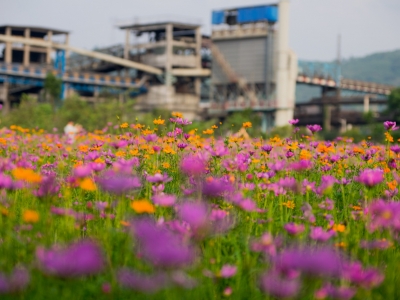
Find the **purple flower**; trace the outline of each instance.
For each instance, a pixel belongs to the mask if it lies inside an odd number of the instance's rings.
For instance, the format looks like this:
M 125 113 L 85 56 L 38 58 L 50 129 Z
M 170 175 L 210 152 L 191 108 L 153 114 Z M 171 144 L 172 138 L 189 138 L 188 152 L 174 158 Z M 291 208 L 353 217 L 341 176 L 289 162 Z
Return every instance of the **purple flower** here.
M 316 125 L 306 125 L 306 128 L 310 130 L 312 133 L 313 135 L 316 131 L 317 132 L 322 130 L 322 127 L 319 125 L 315 124 Z
M 237 267 L 235 265 L 231 265 L 227 264 L 223 266 L 220 271 L 220 276 L 223 278 L 229 278 L 234 276 L 237 272 Z
M 383 171 L 380 169 L 366 169 L 362 171 L 361 172 L 358 177 L 355 178 L 355 180 L 367 186 L 368 187 L 372 187 L 380 183 L 384 180 Z
M 261 277 L 260 284 L 262 291 L 275 297 L 282 298 L 290 298 L 294 297 L 299 293 L 301 286 L 300 282 L 298 278 L 286 278 L 278 273 L 273 271 L 269 273 L 264 273 Z
M 391 146 L 390 149 L 392 151 L 397 154 L 399 154 L 400 152 L 400 146 L 396 144 L 396 145 Z
M 333 210 L 334 206 L 334 202 L 330 199 L 327 198 L 324 202 L 323 200 L 320 204 L 319 202 L 318 206 L 319 208 L 327 210 Z
M 9 276 L 4 275 L 6 274 L 0 273 L 0 295 L 4 294 L 8 294 L 12 293 L 19 292 L 25 289 L 29 283 L 30 279 L 30 276 L 28 272 L 25 268 L 15 268 L 11 273 Z
M 157 195 L 154 195 L 152 199 L 154 203 L 160 206 L 167 207 L 171 206 L 175 203 L 176 199 L 177 198 L 173 195 L 161 194 Z
M 310 238 L 319 242 L 324 242 L 328 240 L 337 233 L 334 232 L 336 231 L 331 230 L 327 231 L 324 231 L 322 227 L 312 227 L 311 229 Z
M 206 162 L 202 158 L 192 155 L 194 156 L 188 156 L 182 159 L 180 166 L 181 169 L 184 174 L 191 176 L 199 176 L 205 173 L 206 171 Z
M 167 276 L 163 273 L 147 274 L 142 274 L 135 271 L 132 271 L 126 268 L 122 268 L 117 273 L 117 278 L 119 283 L 122 287 L 139 291 L 147 293 L 154 293 L 167 287 L 169 281 Z
M 2 173 L 0 173 L 0 189 L 12 189 L 13 185 L 13 182 L 11 177 Z
M 372 268 L 367 269 L 363 269 L 361 263 L 356 262 L 354 263 L 350 263 L 344 266 L 343 277 L 355 284 L 364 288 L 369 289 L 379 286 L 384 280 L 384 275 L 376 269 Z
M 189 144 L 183 143 L 179 143 L 178 142 L 177 147 L 182 150 L 185 149 L 188 145 Z
M 162 176 L 160 173 L 157 173 L 153 176 L 149 176 L 151 175 L 146 176 L 146 180 L 149 182 L 154 183 L 166 183 L 171 181 L 173 179 L 167 175 L 169 174 L 164 173 Z
M 179 236 L 175 234 L 162 225 L 157 225 L 149 219 L 138 219 L 133 222 L 133 231 L 136 238 L 140 245 L 141 255 L 148 261 L 157 267 L 172 268 L 177 268 L 189 265 L 194 262 L 196 255 L 194 248 Z
M 41 247 L 37 248 L 36 253 L 36 257 L 43 272 L 47 274 L 65 278 L 72 277 L 78 277 L 96 274 L 102 271 L 105 265 L 102 250 L 97 244 L 89 240 L 84 240 L 71 244 L 64 248 L 58 248 L 54 247 L 49 250 L 47 250 Z
M 318 247 L 316 248 L 308 247 L 302 248 L 290 248 L 284 250 L 273 259 L 276 269 L 285 272 L 292 270 L 296 270 L 309 275 L 328 277 L 340 277 L 343 265 L 343 259 L 336 250 L 326 247 Z
M 218 197 L 230 192 L 233 192 L 234 188 L 230 182 L 224 177 L 220 178 L 212 178 L 212 180 L 208 180 L 203 183 L 203 186 L 202 191 L 204 195 L 211 197 Z
M 327 297 L 334 299 L 346 300 L 351 299 L 353 298 L 356 293 L 356 289 L 351 287 L 344 287 L 346 286 L 341 287 L 337 287 L 333 286 L 330 284 L 326 284 L 320 289 L 315 292 L 315 298 L 318 299 L 324 299 Z
M 153 142 L 157 141 L 158 137 L 156 134 L 149 134 L 142 137 L 148 142 Z
M 287 121 L 290 123 L 288 124 L 295 125 L 299 122 L 299 119 L 294 119 Z
M 38 190 L 33 193 L 39 198 L 58 194 L 59 190 L 60 192 L 60 187 L 56 180 L 55 176 L 44 176 L 41 181 Z
M 141 186 L 140 181 L 137 177 L 115 172 L 110 170 L 104 173 L 102 177 L 98 178 L 97 181 L 102 189 L 108 192 L 115 194 L 123 194 L 128 192 Z
M 188 202 L 179 206 L 178 214 L 181 219 L 190 225 L 190 226 L 193 231 L 197 231 L 203 229 L 209 224 L 208 212 L 208 208 L 205 203 L 197 202 Z
M 266 152 L 269 153 L 272 151 L 273 147 L 270 145 L 264 145 L 260 147 L 262 148 L 261 149 Z
M 288 223 L 284 225 L 284 229 L 291 235 L 297 235 L 301 233 L 305 230 L 305 226 L 302 224 L 290 223 Z
M 301 171 L 305 170 L 310 169 L 312 168 L 313 164 L 311 161 L 307 160 L 299 160 L 301 161 L 297 161 L 290 164 L 289 168 L 295 171 Z
M 389 131 L 393 131 L 398 129 L 400 127 L 396 126 L 396 122 L 388 121 L 386 121 L 383 123 L 386 130 Z

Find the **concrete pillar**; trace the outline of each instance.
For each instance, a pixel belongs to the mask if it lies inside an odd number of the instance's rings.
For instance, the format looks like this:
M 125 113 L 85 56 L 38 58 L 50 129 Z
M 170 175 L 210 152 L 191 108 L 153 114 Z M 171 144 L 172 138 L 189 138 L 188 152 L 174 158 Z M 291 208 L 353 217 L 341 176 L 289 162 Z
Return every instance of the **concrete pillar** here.
M 3 101 L 2 113 L 4 114 L 8 114 L 10 112 L 10 108 L 9 91 L 9 85 L 6 79 L 3 83 L 2 87 L 0 87 L 0 94 L 1 98 Z
M 196 47 L 195 51 L 196 55 L 196 68 L 201 69 L 202 67 L 201 47 L 202 39 L 201 31 L 201 27 L 197 27 L 195 33 L 195 39 Z M 195 94 L 200 96 L 201 92 L 201 79 L 199 78 L 195 78 Z
M 51 63 L 51 53 L 52 49 L 51 47 L 47 47 L 46 56 L 46 64 L 50 65 Z M 47 35 L 49 43 L 50 42 L 52 42 L 53 31 L 52 33 L 52 31 L 48 31 Z
M 331 129 L 331 106 L 327 104 L 324 104 L 323 107 L 323 129 L 326 131 L 330 131 Z
M 130 40 L 130 30 L 128 29 L 126 29 L 125 36 L 125 40 L 124 53 L 124 57 L 125 59 L 129 59 Z
M 65 50 L 66 67 L 66 70 L 69 70 L 69 66 L 70 52 L 69 50 Z M 65 36 L 65 45 L 69 46 L 69 35 L 68 32 Z
M 368 113 L 370 110 L 370 98 L 368 94 L 367 93 L 364 97 L 364 103 L 363 107 L 364 109 L 364 113 Z
M 277 56 L 276 87 L 276 91 L 277 109 L 275 119 L 276 126 L 283 126 L 288 125 L 288 121 L 293 118 L 294 103 L 290 103 L 289 95 L 290 85 L 289 79 L 290 77 L 289 67 L 290 63 L 290 53 L 288 45 L 289 39 L 289 0 L 281 0 L 279 3 L 278 13 L 279 27 L 278 31 L 276 52 Z
M 9 63 L 8 64 L 12 63 L 12 42 L 6 42 L 5 45 L 5 63 Z M 5 35 L 7 36 L 11 36 L 11 27 L 7 27 L 5 31 Z
M 166 46 L 165 53 L 166 57 L 165 70 L 165 84 L 168 88 L 172 86 L 172 68 L 173 48 L 173 25 L 171 24 L 167 24 L 166 27 Z
M 23 62 L 23 64 L 25 67 L 29 66 L 30 60 L 30 45 L 26 44 L 24 44 Z M 26 28 L 24 34 L 25 38 L 29 39 L 30 37 L 30 29 L 28 28 Z

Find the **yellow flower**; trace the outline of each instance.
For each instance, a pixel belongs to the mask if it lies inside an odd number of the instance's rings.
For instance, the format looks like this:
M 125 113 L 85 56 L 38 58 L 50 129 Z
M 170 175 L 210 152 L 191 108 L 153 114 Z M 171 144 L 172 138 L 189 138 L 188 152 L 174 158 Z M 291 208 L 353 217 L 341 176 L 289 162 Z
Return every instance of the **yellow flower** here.
M 35 211 L 31 210 L 25 210 L 23 214 L 23 221 L 27 223 L 37 223 L 39 220 L 39 213 Z
M 219 128 L 217 127 L 219 126 L 214 125 L 210 128 L 215 129 Z
M 337 232 L 341 232 L 341 233 L 345 231 L 346 227 L 345 225 L 341 224 L 334 224 L 333 226 L 333 230 Z
M 163 120 L 160 118 L 156 119 L 152 122 L 156 125 L 164 125 L 165 121 L 166 120 Z
M 300 159 L 303 160 L 307 160 L 312 158 L 312 154 L 308 151 L 304 149 L 302 149 L 300 153 Z
M 168 162 L 164 162 L 163 164 L 162 162 L 162 167 L 166 169 L 170 168 L 170 164 Z
M 203 130 L 203 134 L 210 134 L 210 135 L 214 133 L 214 130 L 212 129 L 208 129 L 204 131 Z
M 183 118 L 183 114 L 179 112 L 172 112 L 172 116 L 178 118 Z
M 92 179 L 88 178 L 84 178 L 80 183 L 79 185 L 81 189 L 89 191 L 95 191 L 97 189 L 95 184 Z
M 250 122 L 244 122 L 243 124 L 243 128 L 251 128 L 252 127 L 252 123 Z
M 121 128 L 128 128 L 128 126 L 129 126 L 127 122 L 125 122 L 121 124 L 120 127 Z
M 22 180 L 31 183 L 40 183 L 42 178 L 41 177 L 40 175 L 36 173 L 31 169 L 19 168 L 15 168 L 17 169 L 12 170 L 12 174 L 16 180 Z
M 141 214 L 142 213 L 147 213 L 151 214 L 155 212 L 155 207 L 149 201 L 145 200 L 134 200 L 136 201 L 132 201 L 130 205 L 133 210 L 137 213 Z
M 295 204 L 294 201 L 289 200 L 289 201 L 281 203 L 283 204 L 281 205 L 285 206 L 290 209 L 294 209 L 295 208 Z
M 386 137 L 385 141 L 392 142 L 394 141 L 393 137 L 391 136 L 389 132 L 386 132 L 384 133 Z

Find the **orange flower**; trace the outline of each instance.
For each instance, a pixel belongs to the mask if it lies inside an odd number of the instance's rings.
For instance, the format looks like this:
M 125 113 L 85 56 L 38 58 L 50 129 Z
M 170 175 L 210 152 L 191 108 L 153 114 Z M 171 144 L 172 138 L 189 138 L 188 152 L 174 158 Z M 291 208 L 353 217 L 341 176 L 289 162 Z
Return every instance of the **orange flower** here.
M 88 191 L 95 191 L 97 188 L 95 184 L 92 179 L 88 178 L 84 178 L 80 183 L 79 185 L 81 189 Z
M 160 118 L 156 119 L 152 122 L 156 125 L 164 125 L 165 121 L 166 120 L 163 120 Z
M 23 218 L 24 222 L 29 223 L 37 223 L 39 220 L 39 213 L 35 211 L 31 210 L 25 210 L 23 214 Z
M 136 201 L 132 201 L 130 205 L 133 210 L 137 213 L 141 214 L 143 213 L 147 213 L 151 214 L 155 212 L 155 207 L 149 201 L 145 200 L 134 200 Z
M 179 112 L 172 112 L 172 116 L 178 118 L 183 118 L 183 114 Z
M 121 124 L 120 127 L 121 128 L 127 128 L 129 126 L 127 122 L 125 122 Z
M 31 183 L 40 183 L 42 179 L 42 177 L 31 169 L 19 168 L 15 168 L 17 169 L 12 170 L 12 174 L 16 180 L 22 180 Z
M 250 122 L 244 122 L 242 126 L 244 128 L 251 128 L 252 127 L 252 123 Z
M 204 131 L 203 130 L 203 134 L 209 134 L 210 135 L 214 133 L 214 130 L 212 129 L 208 129 Z

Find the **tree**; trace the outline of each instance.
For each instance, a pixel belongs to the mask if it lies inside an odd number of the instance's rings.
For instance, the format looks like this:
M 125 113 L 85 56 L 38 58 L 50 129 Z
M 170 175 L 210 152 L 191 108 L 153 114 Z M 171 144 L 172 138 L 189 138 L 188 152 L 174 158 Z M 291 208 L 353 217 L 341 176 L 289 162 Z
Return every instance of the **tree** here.
M 390 114 L 392 121 L 400 122 L 400 87 L 397 88 L 391 91 L 391 93 L 388 98 L 388 113 Z
M 61 93 L 62 89 L 62 80 L 58 78 L 53 74 L 52 73 L 48 73 L 45 79 L 44 84 L 44 88 L 46 93 L 50 98 L 51 105 L 53 109 L 54 112 L 56 108 L 56 104 L 60 98 Z

